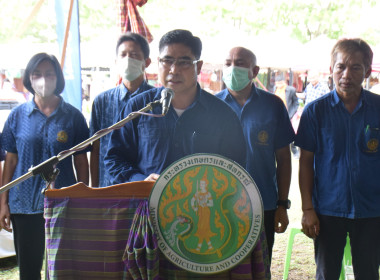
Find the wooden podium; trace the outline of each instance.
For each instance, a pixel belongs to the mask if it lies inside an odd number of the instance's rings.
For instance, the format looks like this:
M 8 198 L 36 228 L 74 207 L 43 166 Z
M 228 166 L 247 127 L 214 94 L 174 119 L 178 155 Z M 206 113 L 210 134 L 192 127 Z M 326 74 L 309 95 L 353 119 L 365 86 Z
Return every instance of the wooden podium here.
M 134 228 L 133 222 L 136 217 L 135 212 L 144 202 L 146 206 L 154 183 L 143 181 L 123 184 L 102 188 L 91 188 L 81 183 L 62 189 L 53 189 L 45 191 L 45 207 L 44 214 L 46 222 L 47 273 L 49 279 L 154 279 L 267 279 L 269 271 L 265 235 L 262 231 L 260 240 L 251 255 L 232 269 L 219 274 L 205 275 L 192 273 L 179 268 L 173 264 L 157 250 L 160 258 L 156 260 L 156 265 L 146 261 L 145 265 L 156 268 L 148 271 L 141 271 L 141 278 L 130 273 L 125 257 L 126 248 L 129 243 L 130 228 Z
M 45 191 L 45 208 L 44 213 L 46 224 L 47 272 L 49 275 L 48 279 L 127 279 L 123 257 L 135 212 L 141 202 L 147 201 L 154 182 L 136 182 L 112 186 L 104 188 L 91 188 L 81 183 L 62 189 L 53 189 Z

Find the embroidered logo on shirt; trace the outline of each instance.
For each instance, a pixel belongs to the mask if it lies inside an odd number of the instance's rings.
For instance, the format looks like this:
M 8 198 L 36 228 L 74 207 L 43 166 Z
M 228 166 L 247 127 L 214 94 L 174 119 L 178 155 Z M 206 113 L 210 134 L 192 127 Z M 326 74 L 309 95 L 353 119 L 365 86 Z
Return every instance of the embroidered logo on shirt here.
M 63 131 L 59 131 L 57 135 L 57 141 L 58 141 L 62 143 L 66 143 L 68 139 L 68 136 L 66 132 L 62 130 Z
M 371 139 L 367 142 L 367 147 L 369 150 L 367 151 L 373 153 L 377 152 L 378 146 L 379 142 L 378 144 L 378 139 L 373 138 Z
M 265 131 L 260 131 L 258 134 L 258 138 L 259 144 L 263 145 L 267 145 L 268 143 L 267 144 L 268 140 L 268 133 Z

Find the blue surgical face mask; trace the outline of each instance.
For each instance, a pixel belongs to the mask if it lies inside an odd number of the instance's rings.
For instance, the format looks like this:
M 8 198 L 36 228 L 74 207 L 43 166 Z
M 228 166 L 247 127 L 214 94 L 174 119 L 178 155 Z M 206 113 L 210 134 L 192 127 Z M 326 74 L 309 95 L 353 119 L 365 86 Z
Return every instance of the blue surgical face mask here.
M 223 80 L 226 85 L 228 89 L 230 89 L 234 91 L 239 91 L 245 88 L 251 81 L 249 77 L 249 69 L 247 68 L 240 67 L 234 66 L 230 66 L 228 67 L 223 69 Z

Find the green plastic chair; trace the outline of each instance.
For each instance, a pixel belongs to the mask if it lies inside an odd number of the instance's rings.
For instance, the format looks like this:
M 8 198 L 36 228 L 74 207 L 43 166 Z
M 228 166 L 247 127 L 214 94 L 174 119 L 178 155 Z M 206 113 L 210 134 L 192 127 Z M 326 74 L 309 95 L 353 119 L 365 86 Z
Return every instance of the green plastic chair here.
M 290 264 L 292 251 L 295 235 L 302 232 L 300 228 L 290 228 L 287 247 L 286 252 L 286 257 L 284 265 L 283 280 L 287 280 L 288 279 L 288 275 Z M 347 235 L 346 245 L 344 251 L 344 255 L 342 263 L 342 267 L 339 280 L 345 280 L 345 267 L 348 266 L 352 265 L 351 252 L 350 241 L 348 236 Z
M 290 228 L 288 239 L 288 242 L 286 252 L 286 257 L 284 265 L 283 280 L 287 280 L 288 279 L 288 275 L 290 264 L 292 251 L 294 240 L 295 235 L 302 232 L 300 228 Z
M 343 259 L 341 272 L 339 280 L 345 280 L 346 272 L 345 268 L 347 267 L 345 266 L 352 266 L 351 249 L 350 244 L 350 240 L 348 235 L 347 234 L 346 245 L 344 251 L 344 255 Z

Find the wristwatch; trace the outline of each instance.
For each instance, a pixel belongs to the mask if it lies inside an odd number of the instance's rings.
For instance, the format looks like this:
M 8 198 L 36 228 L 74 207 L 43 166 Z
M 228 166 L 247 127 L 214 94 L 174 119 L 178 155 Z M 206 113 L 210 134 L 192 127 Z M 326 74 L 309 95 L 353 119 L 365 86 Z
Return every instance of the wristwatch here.
M 285 208 L 285 209 L 289 209 L 291 206 L 291 202 L 288 198 L 287 200 L 278 200 L 277 202 L 277 206 L 281 206 Z

